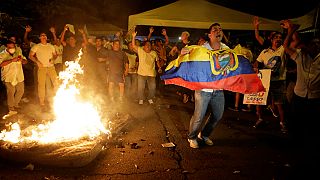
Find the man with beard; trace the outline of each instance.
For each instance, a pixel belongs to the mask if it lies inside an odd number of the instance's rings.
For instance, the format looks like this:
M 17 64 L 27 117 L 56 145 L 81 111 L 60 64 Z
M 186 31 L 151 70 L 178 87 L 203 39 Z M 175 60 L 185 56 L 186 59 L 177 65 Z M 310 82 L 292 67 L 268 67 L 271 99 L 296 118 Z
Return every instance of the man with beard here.
M 281 32 L 275 32 L 271 38 L 271 47 L 263 50 L 258 57 L 253 66 L 257 68 L 259 65 L 265 69 L 271 69 L 271 76 L 269 92 L 272 105 L 276 107 L 278 111 L 280 120 L 280 127 L 283 132 L 286 131 L 285 127 L 285 123 L 284 110 L 283 105 L 286 99 L 286 60 L 284 48 L 282 44 L 283 43 L 282 36 Z M 257 106 L 257 111 L 258 119 L 254 125 L 255 129 L 263 120 L 262 115 L 262 111 L 261 106 Z

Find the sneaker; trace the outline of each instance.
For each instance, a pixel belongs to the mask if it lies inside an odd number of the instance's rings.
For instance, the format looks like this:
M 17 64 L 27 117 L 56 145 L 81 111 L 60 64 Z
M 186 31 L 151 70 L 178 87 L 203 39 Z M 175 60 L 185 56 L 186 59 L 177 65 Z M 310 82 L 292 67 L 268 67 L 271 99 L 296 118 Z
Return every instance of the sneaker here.
M 198 136 L 199 139 L 204 141 L 206 145 L 212 146 L 214 144 L 212 140 L 207 137 L 201 135 L 201 133 L 199 133 Z
M 2 118 L 2 119 L 6 119 L 12 116 L 17 114 L 19 112 L 12 110 L 11 110 L 7 113 L 9 114 L 4 115 Z
M 199 147 L 198 143 L 196 139 L 188 139 L 188 141 L 190 145 L 191 148 L 196 148 L 194 149 L 198 148 L 199 148 Z
M 139 100 L 139 105 L 143 105 L 143 100 Z
M 238 107 L 233 107 L 235 108 L 229 107 L 228 108 L 228 109 L 233 111 L 238 112 L 239 111 Z
M 149 99 L 148 101 L 150 105 L 154 103 L 152 99 Z

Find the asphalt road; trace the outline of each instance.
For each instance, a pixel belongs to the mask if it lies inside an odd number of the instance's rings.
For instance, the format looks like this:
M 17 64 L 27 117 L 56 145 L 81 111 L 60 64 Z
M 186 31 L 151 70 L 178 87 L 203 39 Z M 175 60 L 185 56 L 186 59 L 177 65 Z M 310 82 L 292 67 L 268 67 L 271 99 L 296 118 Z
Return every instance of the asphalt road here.
M 257 179 L 261 180 L 282 179 L 294 179 L 307 176 L 300 163 L 303 156 L 296 143 L 292 143 L 287 134 L 281 132 L 278 126 L 278 120 L 272 116 L 270 112 L 265 111 L 266 121 L 262 126 L 256 129 L 251 127 L 257 118 L 254 113 L 230 111 L 226 108 L 224 115 L 211 137 L 214 141 L 214 145 L 210 146 L 200 143 L 200 149 L 190 149 L 187 139 L 189 121 L 192 115 L 194 103 L 190 102 L 184 104 L 179 96 L 175 94 L 174 88 L 167 87 L 167 91 L 159 97 L 154 105 L 140 105 L 133 101 L 127 101 L 123 104 L 106 103 L 105 108 L 121 115 L 129 114 L 130 118 L 126 126 L 124 127 L 104 144 L 104 150 L 88 165 L 81 167 L 58 167 L 33 164 L 33 169 L 26 168 L 30 162 L 16 162 L 4 157 L 0 157 L 0 179 L 97 179 Z M 36 108 L 35 101 L 30 97 L 30 102 L 22 104 L 22 108 L 27 108 L 32 105 Z M 232 95 L 226 91 L 227 107 L 231 104 Z M 5 112 L 5 106 L 1 102 L 1 117 Z M 0 120 L 0 126 L 2 130 L 7 120 Z M 166 143 L 173 143 L 175 147 L 162 147 Z

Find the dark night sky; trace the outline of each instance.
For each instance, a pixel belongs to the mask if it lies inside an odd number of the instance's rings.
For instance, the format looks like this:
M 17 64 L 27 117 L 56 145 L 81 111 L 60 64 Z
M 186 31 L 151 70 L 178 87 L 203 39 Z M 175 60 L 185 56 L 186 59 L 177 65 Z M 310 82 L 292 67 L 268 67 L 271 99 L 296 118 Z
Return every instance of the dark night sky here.
M 132 14 L 136 14 L 162 6 L 177 1 L 175 0 L 94 0 L 96 1 L 88 0 L 1 0 L 0 12 L 5 12 L 15 17 L 25 17 L 32 18 L 33 22 L 27 21 L 22 21 L 19 23 L 23 26 L 29 23 L 37 24 L 42 27 L 42 22 L 48 26 L 53 24 L 57 26 L 62 26 L 66 23 L 72 23 L 76 24 L 92 22 L 105 22 L 113 24 L 127 30 L 128 16 Z M 298 3 L 294 3 L 293 0 L 255 0 L 208 0 L 208 1 L 234 9 L 262 17 L 277 20 L 299 17 L 305 14 L 314 8 L 319 2 L 319 0 L 304 0 Z

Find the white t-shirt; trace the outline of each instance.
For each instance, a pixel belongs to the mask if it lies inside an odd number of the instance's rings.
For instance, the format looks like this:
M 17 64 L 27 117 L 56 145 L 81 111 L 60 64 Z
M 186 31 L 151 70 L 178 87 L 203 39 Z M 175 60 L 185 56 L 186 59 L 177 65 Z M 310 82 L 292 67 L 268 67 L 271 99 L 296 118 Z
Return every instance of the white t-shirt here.
M 57 53 L 57 57 L 54 62 L 54 64 L 62 63 L 62 56 L 63 50 L 63 46 L 61 43 L 60 46 L 54 45 L 56 53 Z
M 153 50 L 149 53 L 145 52 L 142 47 L 138 47 L 138 54 L 139 60 L 138 75 L 147 76 L 156 77 L 155 63 L 158 59 L 157 53 L 154 51 Z
M 282 45 L 276 50 L 274 50 L 270 48 L 266 49 L 263 50 L 260 54 L 257 59 L 257 61 L 263 63 L 265 68 L 270 69 L 271 69 L 272 72 L 271 77 L 271 81 L 284 80 L 286 79 L 286 75 L 285 60 L 285 53 L 284 48 Z
M 39 43 L 35 45 L 31 48 L 31 51 L 35 53 L 37 58 L 43 65 L 43 67 L 50 67 L 54 66 L 53 61 L 51 64 L 50 59 L 52 59 L 54 54 L 56 54 L 56 53 L 55 49 L 53 45 L 49 43 L 45 44 Z
M 126 53 L 127 56 L 129 61 L 129 73 L 137 73 L 136 65 L 137 63 L 136 61 L 137 55 L 135 54 Z

